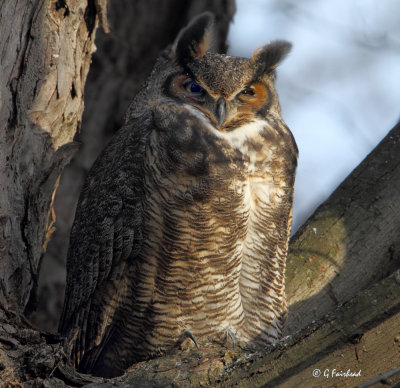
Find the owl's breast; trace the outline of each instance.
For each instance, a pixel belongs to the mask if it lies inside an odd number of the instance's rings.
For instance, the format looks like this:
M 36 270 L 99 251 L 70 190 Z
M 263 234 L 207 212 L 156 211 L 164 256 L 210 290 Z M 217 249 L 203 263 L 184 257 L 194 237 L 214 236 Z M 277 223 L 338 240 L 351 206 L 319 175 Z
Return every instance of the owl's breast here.
M 211 134 L 205 134 L 201 127 L 190 126 L 191 137 L 176 139 L 173 149 L 168 143 L 163 143 L 163 134 L 155 130 L 152 134 L 146 154 L 143 204 L 144 212 L 143 237 L 144 243 L 138 266 L 132 269 L 132 277 L 136 286 L 127 299 L 136 301 L 141 311 L 146 311 L 144 327 L 153 327 L 152 332 L 142 334 L 142 340 L 156 343 L 160 346 L 170 346 L 187 330 L 191 331 L 200 343 L 213 334 L 220 332 L 232 326 L 239 326 L 243 318 L 239 288 L 240 267 L 249 211 L 249 203 L 246 199 L 246 182 L 239 164 L 244 161 L 237 161 L 221 149 L 221 139 Z M 173 137 L 167 139 L 172 142 Z

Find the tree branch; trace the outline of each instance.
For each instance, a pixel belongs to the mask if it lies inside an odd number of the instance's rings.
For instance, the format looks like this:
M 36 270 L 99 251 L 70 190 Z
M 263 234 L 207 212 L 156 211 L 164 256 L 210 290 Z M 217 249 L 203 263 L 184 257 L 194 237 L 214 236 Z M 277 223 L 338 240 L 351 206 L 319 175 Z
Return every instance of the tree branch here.
M 315 212 L 301 228 L 291 240 L 287 263 L 286 284 L 286 292 L 289 309 L 289 315 L 286 334 L 290 334 L 299 329 L 322 317 L 338 305 L 347 301 L 356 294 L 400 267 L 400 124 L 397 124 L 383 140 Z

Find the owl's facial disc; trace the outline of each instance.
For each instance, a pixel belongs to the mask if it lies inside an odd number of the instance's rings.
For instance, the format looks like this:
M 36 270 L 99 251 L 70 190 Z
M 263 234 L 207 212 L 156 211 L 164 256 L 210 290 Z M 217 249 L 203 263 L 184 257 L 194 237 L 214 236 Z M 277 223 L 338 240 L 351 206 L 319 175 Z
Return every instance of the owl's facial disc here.
M 209 87 L 202 79 L 196 79 L 192 76 L 186 73 L 181 73 L 174 76 L 170 81 L 169 92 L 177 99 L 191 105 L 202 112 L 219 130 L 226 131 L 232 130 L 241 124 L 251 119 L 264 107 L 268 105 L 269 98 L 268 87 L 266 83 L 262 80 L 254 80 L 247 83 L 228 93 L 224 90 Z

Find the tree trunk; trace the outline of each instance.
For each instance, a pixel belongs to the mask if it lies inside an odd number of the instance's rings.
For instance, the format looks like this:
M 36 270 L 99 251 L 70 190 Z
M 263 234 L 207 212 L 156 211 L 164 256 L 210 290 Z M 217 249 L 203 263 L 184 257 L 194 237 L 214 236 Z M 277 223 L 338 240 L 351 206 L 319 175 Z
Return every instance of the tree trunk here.
M 52 204 L 61 171 L 76 151 L 76 146 L 71 142 L 80 123 L 83 110 L 83 90 L 90 64 L 91 55 L 95 48 L 93 40 L 97 26 L 95 1 L 61 1 L 39 0 L 35 1 L 17 0 L 2 2 L 0 6 L 0 32 L 1 74 L 0 87 L 2 104 L 0 116 L 0 167 L 0 251 L 2 264 L 0 271 L 0 303 L 3 308 L 20 313 L 32 307 L 38 278 L 41 258 L 53 229 L 54 218 Z

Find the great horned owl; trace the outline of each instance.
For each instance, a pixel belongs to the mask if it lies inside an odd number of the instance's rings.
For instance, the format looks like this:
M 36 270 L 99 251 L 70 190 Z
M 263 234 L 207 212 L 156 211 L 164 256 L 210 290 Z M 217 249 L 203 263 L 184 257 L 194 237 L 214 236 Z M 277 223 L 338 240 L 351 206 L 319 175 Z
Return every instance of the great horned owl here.
M 109 377 L 120 374 L 133 363 L 172 351 L 188 336 L 201 347 L 225 338 L 247 346 L 263 346 L 279 340 L 285 319 L 284 271 L 290 227 L 294 180 L 297 160 L 297 148 L 292 134 L 282 119 L 275 85 L 275 68 L 291 48 L 288 42 L 274 41 L 255 51 L 250 59 L 229 56 L 209 52 L 214 16 L 205 12 L 181 31 L 173 45 L 161 55 L 145 85 L 133 101 L 124 124 L 94 164 L 82 190 L 71 235 L 67 264 L 67 288 L 59 331 L 70 339 L 72 363 L 83 372 Z

